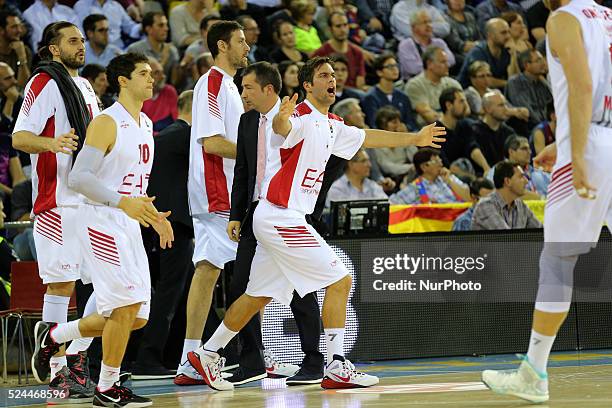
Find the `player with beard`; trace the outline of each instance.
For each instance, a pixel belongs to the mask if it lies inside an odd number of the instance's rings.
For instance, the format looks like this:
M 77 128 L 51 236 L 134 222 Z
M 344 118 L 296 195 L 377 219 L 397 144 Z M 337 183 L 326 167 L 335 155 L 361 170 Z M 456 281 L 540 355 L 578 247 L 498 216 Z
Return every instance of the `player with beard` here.
M 85 49 L 83 36 L 77 27 L 71 23 L 63 21 L 50 24 L 43 32 L 43 46 L 39 52 L 46 68 L 37 70 L 26 86 L 24 102 L 17 118 L 12 139 L 13 147 L 31 154 L 32 170 L 34 229 L 33 235 L 38 255 L 39 276 L 47 286 L 43 304 L 42 319 L 48 322 L 66 322 L 69 302 L 75 286 L 75 281 L 84 273 L 81 248 L 76 238 L 76 229 L 79 221 L 76 208 L 83 202 L 83 197 L 68 187 L 68 175 L 73 163 L 73 154 L 79 147 L 79 138 L 85 138 L 84 131 L 91 118 L 99 112 L 96 96 L 88 81 L 78 76 L 78 70 L 85 63 Z M 69 347 L 68 354 L 74 354 L 72 363 L 77 372 L 71 371 L 67 366 L 67 361 L 63 351 L 47 358 L 49 365 L 39 367 L 32 373 L 39 382 L 45 381 L 50 371 L 51 377 L 50 389 L 60 398 L 48 400 L 52 403 L 91 402 L 93 398 L 93 388 L 83 370 L 83 353 L 90 343 L 86 340 L 77 342 Z M 80 102 L 66 106 L 65 100 Z M 54 77 L 68 82 L 60 85 Z M 75 127 L 81 127 L 83 132 L 75 132 Z M 75 116 L 80 116 L 81 121 L 75 121 Z
M 544 227 L 544 246 L 540 259 L 540 276 L 528 352 L 518 369 L 505 371 L 487 370 L 482 373 L 482 380 L 492 391 L 505 395 L 512 395 L 533 402 L 540 403 L 549 400 L 547 365 L 555 338 L 570 309 L 573 289 L 574 268 L 579 256 L 589 252 L 597 243 L 603 223 L 612 224 L 612 165 L 609 159 L 612 152 L 612 109 L 609 102 L 612 98 L 612 58 L 610 45 L 612 41 L 612 11 L 591 0 L 543 0 L 547 7 L 553 11 L 547 22 L 547 53 L 551 85 L 557 117 L 556 144 L 547 146 L 537 158 L 536 162 L 546 164 L 556 159 L 547 198 Z

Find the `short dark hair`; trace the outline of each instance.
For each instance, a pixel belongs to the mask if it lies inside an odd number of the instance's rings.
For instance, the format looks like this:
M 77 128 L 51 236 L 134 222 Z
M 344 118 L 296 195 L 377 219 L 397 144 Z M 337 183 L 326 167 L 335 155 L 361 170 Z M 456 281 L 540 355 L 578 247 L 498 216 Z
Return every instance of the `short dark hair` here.
M 440 156 L 440 151 L 430 148 L 425 147 L 420 149 L 414 154 L 413 158 L 413 162 L 416 172 L 419 176 L 423 174 L 423 170 L 421 169 L 421 165 L 426 163 L 430 161 L 434 156 Z
M 211 21 L 218 21 L 222 19 L 216 14 L 209 14 L 203 18 L 200 23 L 199 29 L 202 30 L 206 30 L 208 27 L 208 23 Z
M 280 74 L 278 70 L 275 66 L 268 62 L 263 61 L 252 64 L 248 66 L 243 70 L 242 77 L 254 73 L 255 75 L 256 81 L 260 86 L 262 88 L 268 85 L 272 85 L 274 90 L 276 94 L 280 94 L 281 86 L 282 82 Z
M 473 180 L 469 183 L 470 194 L 477 197 L 480 197 L 480 190 L 484 188 L 486 189 L 493 190 L 495 187 L 492 181 L 483 177 L 479 177 Z
M 147 27 L 151 27 L 154 23 L 156 15 L 157 16 L 164 17 L 166 16 L 163 12 L 159 11 L 154 11 L 152 12 L 148 12 L 143 16 L 142 21 L 142 29 L 143 33 L 146 33 L 146 29 Z
M 239 23 L 240 25 L 244 27 L 247 20 L 252 20 L 256 22 L 256 21 L 252 16 L 244 14 L 237 16 L 235 20 L 235 21 Z
M 534 49 L 527 49 L 527 50 L 520 52 L 518 56 L 518 64 L 521 71 L 524 71 L 527 63 L 531 62 L 531 58 L 532 54 L 536 53 L 538 51 Z
M 94 81 L 101 73 L 105 73 L 106 72 L 106 68 L 101 65 L 97 64 L 88 64 L 83 67 L 83 68 L 81 72 L 81 76 L 89 80 Z
M 73 27 L 77 28 L 77 26 L 70 22 L 66 21 L 59 21 L 48 24 L 43 31 L 42 37 L 39 48 L 38 53 L 41 59 L 50 60 L 53 58 L 51 51 L 49 49 L 49 45 L 58 45 L 62 37 L 61 30 L 66 28 Z
M 377 128 L 384 130 L 387 124 L 391 121 L 397 119 L 401 119 L 401 114 L 398 109 L 391 105 L 387 105 L 380 108 L 376 111 L 375 118 L 375 123 Z
M 120 88 L 118 80 L 121 75 L 127 78 L 131 78 L 131 74 L 135 71 L 137 63 L 148 63 L 149 61 L 148 57 L 145 54 L 129 52 L 124 54 L 119 55 L 113 58 L 108 65 L 106 70 L 107 74 L 107 79 L 109 84 L 109 88 L 112 93 L 119 93 Z
M 85 32 L 85 36 L 88 37 L 87 32 L 90 31 L 95 31 L 95 27 L 96 23 L 100 21 L 107 20 L 107 16 L 100 14 L 89 14 L 83 21 L 83 28 Z
M 0 12 L 0 28 L 6 29 L 5 28 L 7 27 L 8 23 L 8 18 L 11 17 L 19 17 L 19 16 L 16 12 L 9 10 L 3 10 L 1 11 Z
M 243 26 L 236 21 L 220 20 L 222 21 L 215 22 L 210 28 L 207 35 L 207 44 L 210 51 L 214 59 L 216 59 L 219 53 L 219 50 L 217 42 L 222 41 L 229 45 L 233 32 L 239 30 L 243 30 Z
M 347 17 L 345 13 L 339 11 L 335 11 L 331 13 L 330 13 L 327 20 L 327 23 L 331 30 L 332 22 L 332 18 L 335 16 L 341 16 L 346 18 Z
M 456 87 L 451 87 L 444 89 L 440 95 L 439 100 L 439 104 L 441 109 L 443 113 L 446 113 L 447 111 L 446 103 L 454 103 L 455 99 L 456 99 L 456 95 L 458 92 L 462 92 L 462 90 Z
M 504 160 L 497 163 L 494 167 L 494 175 L 493 177 L 495 188 L 499 189 L 504 187 L 504 182 L 506 178 L 512 178 L 514 174 L 515 170 L 518 166 L 518 164 L 514 162 L 508 160 Z
M 376 57 L 372 65 L 373 68 L 375 72 L 384 69 L 384 66 L 387 60 L 391 59 L 395 59 L 397 62 L 397 58 L 393 53 L 387 52 L 386 52 Z
M 509 158 L 509 150 L 517 150 L 519 147 L 521 143 L 526 142 L 528 143 L 528 139 L 525 137 L 514 134 L 509 137 L 506 140 L 504 144 L 504 153 L 506 158 Z
M 437 46 L 431 45 L 433 46 L 428 46 L 423 52 L 422 56 L 422 60 L 424 68 L 426 69 L 428 68 L 428 64 L 429 62 L 434 60 L 437 52 L 439 51 L 443 51 L 445 50 Z
M 335 53 L 331 55 L 330 56 L 331 64 L 334 69 L 335 69 L 334 65 L 339 62 L 345 64 L 348 69 L 349 65 L 349 64 L 348 60 L 345 55 L 339 53 Z
M 328 57 L 322 57 L 318 56 L 310 59 L 300 68 L 298 75 L 300 86 L 302 89 L 305 82 L 309 83 L 313 83 L 315 71 L 320 67 L 325 64 L 329 64 L 333 66 L 333 61 Z

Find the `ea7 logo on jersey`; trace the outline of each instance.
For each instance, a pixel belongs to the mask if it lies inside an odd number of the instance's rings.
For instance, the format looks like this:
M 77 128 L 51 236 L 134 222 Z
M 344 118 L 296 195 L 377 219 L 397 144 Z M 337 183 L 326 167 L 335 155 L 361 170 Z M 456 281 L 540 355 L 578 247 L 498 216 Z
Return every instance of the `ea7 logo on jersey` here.
M 304 188 L 315 188 L 316 183 L 322 183 L 323 178 L 324 174 L 324 171 L 320 172 L 317 177 L 317 169 L 308 168 L 305 173 L 300 186 Z

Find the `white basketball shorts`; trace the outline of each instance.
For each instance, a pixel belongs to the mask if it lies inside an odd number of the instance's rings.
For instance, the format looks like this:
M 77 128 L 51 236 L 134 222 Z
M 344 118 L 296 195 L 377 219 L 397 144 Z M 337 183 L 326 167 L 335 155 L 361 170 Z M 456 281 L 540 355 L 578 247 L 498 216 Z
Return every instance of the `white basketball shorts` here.
M 195 244 L 194 252 L 192 260 L 195 266 L 199 261 L 207 261 L 218 268 L 223 269 L 225 263 L 235 260 L 237 249 L 237 243 L 231 240 L 226 233 L 229 219 L 229 214 L 223 213 L 205 213 L 192 216 L 194 226 Z

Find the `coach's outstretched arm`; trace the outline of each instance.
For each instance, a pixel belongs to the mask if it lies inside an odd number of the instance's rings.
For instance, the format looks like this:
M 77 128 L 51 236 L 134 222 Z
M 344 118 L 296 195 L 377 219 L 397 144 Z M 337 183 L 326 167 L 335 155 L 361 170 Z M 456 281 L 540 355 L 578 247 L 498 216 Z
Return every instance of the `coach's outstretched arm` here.
M 438 144 L 447 140 L 443 137 L 446 133 L 445 127 L 438 127 L 433 123 L 422 128 L 418 133 L 400 132 L 394 132 L 375 129 L 365 129 L 365 138 L 363 146 L 367 148 L 402 147 L 411 145 L 422 146 L 427 146 L 437 148 L 442 147 Z

